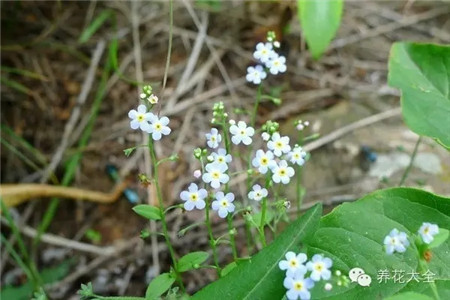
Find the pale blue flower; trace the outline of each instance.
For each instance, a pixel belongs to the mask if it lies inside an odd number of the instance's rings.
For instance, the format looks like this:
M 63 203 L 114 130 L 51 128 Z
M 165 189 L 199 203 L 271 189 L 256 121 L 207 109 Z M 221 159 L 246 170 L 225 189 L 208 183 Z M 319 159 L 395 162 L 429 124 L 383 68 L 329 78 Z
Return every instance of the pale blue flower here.
M 200 210 L 204 208 L 206 204 L 204 200 L 207 196 L 207 192 L 204 188 L 199 190 L 197 184 L 193 183 L 192 182 L 189 186 L 187 191 L 183 191 L 180 193 L 180 197 L 184 202 L 185 200 L 184 207 L 187 211 L 191 211 L 195 208 L 200 209 Z
M 223 192 L 217 192 L 216 195 L 216 200 L 212 202 L 212 209 L 218 212 L 219 217 L 224 218 L 230 213 L 234 212 L 235 208 L 235 206 L 232 202 L 234 201 L 235 197 L 233 193 L 227 193 L 225 196 Z

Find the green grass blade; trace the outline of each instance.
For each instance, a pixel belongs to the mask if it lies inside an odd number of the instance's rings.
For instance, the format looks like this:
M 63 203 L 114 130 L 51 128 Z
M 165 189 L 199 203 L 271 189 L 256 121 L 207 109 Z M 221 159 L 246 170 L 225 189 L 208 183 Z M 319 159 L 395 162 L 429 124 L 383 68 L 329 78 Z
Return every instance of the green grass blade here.
M 49 81 L 49 79 L 42 75 L 37 73 L 22 69 L 9 67 L 7 66 L 0 66 L 1 71 L 7 72 L 8 73 L 20 75 L 26 77 L 32 78 L 33 79 L 37 79 L 43 81 Z
M 2 76 L 0 79 L 0 82 L 5 85 L 24 94 L 28 95 L 32 95 L 33 94 L 30 89 L 18 82 L 14 80 L 7 79 Z
M 103 11 L 99 14 L 99 15 L 82 33 L 80 37 L 78 42 L 82 44 L 88 41 L 95 32 L 101 27 L 104 22 L 112 16 L 113 12 L 112 10 L 108 9 Z

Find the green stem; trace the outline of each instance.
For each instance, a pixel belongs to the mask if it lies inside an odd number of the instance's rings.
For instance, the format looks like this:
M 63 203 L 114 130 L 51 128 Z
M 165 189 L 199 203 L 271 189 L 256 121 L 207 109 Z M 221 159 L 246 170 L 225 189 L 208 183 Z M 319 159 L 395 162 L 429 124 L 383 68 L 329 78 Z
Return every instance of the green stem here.
M 302 176 L 301 171 L 301 166 L 297 165 L 296 168 L 296 184 L 297 212 L 297 217 L 299 217 L 301 212 L 301 209 L 303 198 L 302 194 L 301 181 Z M 297 144 L 302 147 L 303 141 L 303 135 L 302 131 L 298 131 L 298 140 Z
M 403 175 L 400 181 L 399 186 L 402 186 L 406 180 L 408 176 L 413 164 L 420 144 L 422 139 L 422 135 L 421 137 L 420 135 L 416 143 L 411 157 L 410 162 Z
M 259 231 L 260 235 L 260 239 L 263 246 L 264 247 L 266 246 L 265 229 L 264 231 L 265 223 L 266 214 L 267 206 L 267 197 L 264 197 L 262 201 L 261 219 L 260 223 L 260 227 Z
M 232 249 L 233 257 L 235 260 L 238 258 L 235 239 L 235 235 L 236 230 L 234 228 L 232 221 L 232 215 L 230 212 L 227 216 L 229 233 L 233 232 L 234 234 L 230 234 L 230 244 Z M 225 121 L 221 124 L 223 129 L 225 144 L 227 154 L 231 154 L 231 147 L 229 134 L 228 127 L 227 123 Z M 229 191 L 229 184 L 228 181 L 225 185 L 225 189 L 224 192 L 226 195 Z M 227 169 L 227 174 L 229 173 Z
M 432 290 L 435 300 L 439 300 L 441 299 L 438 292 L 436 285 L 434 281 L 430 281 L 432 282 L 429 282 L 431 290 Z M 419 257 L 419 271 L 425 273 L 428 268 L 427 265 L 428 264 Z
M 210 204 L 209 197 L 207 197 L 205 210 L 206 218 L 205 222 L 206 224 L 209 237 L 209 241 L 213 254 L 213 258 L 214 264 L 216 268 L 217 275 L 220 279 L 221 275 L 221 270 L 219 264 L 217 250 L 217 243 L 215 239 L 212 231 L 212 227 L 210 219 Z M 204 163 L 202 158 L 199 160 L 201 161 L 202 169 L 202 174 L 205 172 Z M 207 184 L 203 183 L 204 187 Z
M 149 135 L 149 140 L 148 145 L 154 170 L 153 176 L 157 194 L 161 219 L 162 228 L 165 239 L 171 258 L 173 265 L 174 270 L 181 289 L 184 293 L 185 289 L 181 277 L 178 271 L 178 266 L 177 261 L 174 250 L 172 246 L 168 232 L 168 228 L 167 223 L 165 218 L 163 198 L 159 182 L 158 171 L 158 167 L 156 155 L 154 147 L 153 139 L 151 135 Z

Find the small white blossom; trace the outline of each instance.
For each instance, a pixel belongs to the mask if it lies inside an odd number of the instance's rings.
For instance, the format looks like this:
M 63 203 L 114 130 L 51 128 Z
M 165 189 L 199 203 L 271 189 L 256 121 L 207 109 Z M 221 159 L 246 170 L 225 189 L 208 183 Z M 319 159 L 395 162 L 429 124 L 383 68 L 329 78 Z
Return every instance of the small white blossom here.
M 227 193 L 225 196 L 223 192 L 217 192 L 216 195 L 216 200 L 212 202 L 212 209 L 219 212 L 218 213 L 219 217 L 224 218 L 230 213 L 234 212 L 235 208 L 235 205 L 231 202 L 233 202 L 235 197 L 233 193 Z
M 211 187 L 216 189 L 219 188 L 221 183 L 224 184 L 228 182 L 229 180 L 229 176 L 225 173 L 228 169 L 228 166 L 226 164 L 210 163 L 205 166 L 205 168 L 206 172 L 202 175 L 202 180 L 206 183 L 210 183 Z
M 158 97 L 156 95 L 152 94 L 146 99 L 152 104 L 157 104 L 158 102 Z
M 274 41 L 273 44 L 275 48 L 279 48 L 280 46 L 280 42 L 278 41 Z
M 434 240 L 434 235 L 438 234 L 439 233 L 439 229 L 438 225 L 426 222 L 424 222 L 420 228 L 418 232 L 420 235 L 424 243 L 429 244 Z
M 324 287 L 325 290 L 327 291 L 331 291 L 333 287 L 331 283 L 326 283 Z
M 408 237 L 407 236 L 405 232 L 399 232 L 395 227 L 389 234 L 389 235 L 385 237 L 384 242 L 386 252 L 389 256 L 395 252 L 403 253 L 409 245 Z
M 131 120 L 130 122 L 130 126 L 132 129 L 136 129 L 140 128 L 143 131 L 148 131 L 150 127 L 149 122 L 151 118 L 154 115 L 150 112 L 147 112 L 147 109 L 145 105 L 142 104 L 138 106 L 137 111 L 133 109 L 129 111 L 128 115 Z
M 267 197 L 268 193 L 267 189 L 261 187 L 261 186 L 257 184 L 252 187 L 252 192 L 251 190 L 248 194 L 249 199 L 257 201 L 259 201 L 266 197 Z
M 194 171 L 193 176 L 198 179 L 199 178 L 200 178 L 202 174 L 201 170 L 198 169 Z
M 206 204 L 204 200 L 207 196 L 207 190 L 203 189 L 198 190 L 198 188 L 197 184 L 193 183 L 192 182 L 189 186 L 187 191 L 182 191 L 180 195 L 180 197 L 184 202 L 185 200 L 184 207 L 187 211 L 191 211 L 195 208 L 200 209 L 200 210 L 204 208 Z
M 253 55 L 254 58 L 260 60 L 261 62 L 266 64 L 269 60 L 275 57 L 276 57 L 276 53 L 274 52 L 273 47 L 271 43 L 263 43 L 261 42 L 256 45 L 256 49 Z
M 268 141 L 270 138 L 270 134 L 266 132 L 263 132 L 261 135 L 261 136 L 264 141 Z
M 212 128 L 210 133 L 205 134 L 207 141 L 207 145 L 211 148 L 217 148 L 222 140 L 222 136 L 219 134 L 217 129 L 216 128 Z
M 230 119 L 229 122 L 230 125 L 235 125 L 236 123 L 236 121 L 232 119 Z
M 294 176 L 295 172 L 293 168 L 289 166 L 285 160 L 281 160 L 278 165 L 274 164 L 276 165 L 272 168 L 273 176 L 272 174 L 272 179 L 275 183 L 279 183 L 288 184 L 290 181 L 290 177 Z
M 166 135 L 170 134 L 171 130 L 167 125 L 169 124 L 169 118 L 164 116 L 160 118 L 157 116 L 152 114 L 150 118 L 150 126 L 148 130 L 146 131 L 152 135 L 153 140 L 160 140 L 162 136 L 162 135 Z
M 315 281 L 320 281 L 321 279 L 325 280 L 329 280 L 331 277 L 331 273 L 330 269 L 332 265 L 332 260 L 319 254 L 317 254 L 312 257 L 311 261 L 306 264 L 306 266 L 312 273 L 310 274 L 310 278 Z
M 213 162 L 214 161 L 214 157 L 212 155 L 208 155 L 207 157 L 207 161 L 209 162 Z
M 284 153 L 288 153 L 291 149 L 290 145 L 289 144 L 289 137 L 285 136 L 281 137 L 279 133 L 277 132 L 272 135 L 271 140 L 267 143 L 267 147 L 271 150 L 272 150 L 275 155 L 279 157 Z
M 304 165 L 305 161 L 306 153 L 301 146 L 296 146 L 289 154 L 289 158 L 291 163 L 296 164 L 300 166 Z
M 286 64 L 286 58 L 283 56 L 278 56 L 274 58 L 273 58 L 267 62 L 266 66 L 268 67 L 271 74 L 276 75 L 279 73 L 284 73 L 286 70 L 287 69 Z
M 287 271 L 286 275 L 289 277 L 293 277 L 297 271 L 298 273 L 302 275 L 306 274 L 307 270 L 306 266 L 304 264 L 307 260 L 307 255 L 303 253 L 299 253 L 297 256 L 294 252 L 290 251 L 288 252 L 287 252 L 285 256 L 286 260 L 281 260 L 279 263 L 279 267 L 281 270 L 285 270 Z
M 299 299 L 304 300 L 311 300 L 311 295 L 309 289 L 314 288 L 314 282 L 309 278 L 304 279 L 304 275 L 296 273 L 294 277 L 286 277 L 283 282 L 284 287 L 288 290 L 286 294 L 287 299 L 291 300 L 295 300 Z
M 212 157 L 214 162 L 219 163 L 225 163 L 227 164 L 231 162 L 232 161 L 232 157 L 229 153 L 228 155 L 226 151 L 224 148 L 219 148 L 221 149 L 218 149 L 217 153 L 212 153 Z
M 274 160 L 274 156 L 272 152 L 270 151 L 265 152 L 261 149 L 260 149 L 256 151 L 256 156 L 252 161 L 252 165 L 257 168 L 258 168 L 258 171 L 262 174 L 266 174 L 268 170 L 272 168 L 273 167 L 275 167 L 276 163 Z
M 234 125 L 230 126 L 230 133 L 233 135 L 231 139 L 233 143 L 237 145 L 241 143 L 241 142 L 246 145 L 250 145 L 252 142 L 252 138 L 251 138 L 254 134 L 254 129 L 246 124 L 245 122 L 241 121 L 239 121 L 237 125 Z
M 256 84 L 260 84 L 262 80 L 266 78 L 267 77 L 267 73 L 266 73 L 261 65 L 258 65 L 254 67 L 252 66 L 248 67 L 247 70 L 246 80 L 249 82 Z

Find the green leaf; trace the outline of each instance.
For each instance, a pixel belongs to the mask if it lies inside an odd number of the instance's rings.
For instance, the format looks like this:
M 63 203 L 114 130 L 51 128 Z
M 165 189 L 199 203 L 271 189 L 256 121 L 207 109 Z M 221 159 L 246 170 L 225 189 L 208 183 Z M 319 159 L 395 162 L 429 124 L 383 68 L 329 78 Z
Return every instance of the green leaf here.
M 180 258 L 178 262 L 178 271 L 181 272 L 185 272 L 191 270 L 195 268 L 195 265 L 199 265 L 204 262 L 208 259 L 209 255 L 207 252 L 199 251 L 197 252 L 193 252 L 186 255 Z
M 160 210 L 157 207 L 145 204 L 143 204 L 135 206 L 132 208 L 134 212 L 143 217 L 150 220 L 160 220 L 161 218 Z
M 80 37 L 78 42 L 82 44 L 88 41 L 93 34 L 97 31 L 106 20 L 112 16 L 113 12 L 112 10 L 108 9 L 102 11 L 99 15 L 82 33 Z
M 428 246 L 428 248 L 435 248 L 439 246 L 445 242 L 448 239 L 449 235 L 449 231 L 445 229 L 441 228 L 439 228 L 439 233 L 435 235 L 433 240 Z
M 230 272 L 236 267 L 237 267 L 237 263 L 233 261 L 233 262 L 230 263 L 221 270 L 221 275 L 222 277 L 226 275 Z
M 156 299 L 164 293 L 172 286 L 175 281 L 175 280 L 170 273 L 162 273 L 153 279 L 148 286 L 148 287 L 146 291 L 146 299 Z
M 125 155 L 127 156 L 125 157 L 129 157 L 133 151 L 136 151 L 134 150 L 138 147 L 130 147 L 132 148 L 128 148 L 123 150 Z
M 343 8 L 343 0 L 298 0 L 298 15 L 299 17 L 303 35 L 304 35 L 310 51 L 313 57 L 317 59 L 322 55 L 334 37 L 340 25 Z
M 413 292 L 404 292 L 406 293 L 401 293 L 397 295 L 386 298 L 385 300 L 432 300 L 434 299 L 428 296 Z
M 391 86 L 399 88 L 402 92 L 401 101 L 403 118 L 407 126 L 417 134 L 432 137 L 439 143 L 450 150 L 450 124 L 449 120 L 450 110 L 450 46 L 443 46 L 431 44 L 403 43 L 395 43 L 392 47 L 390 52 L 388 82 Z
M 400 292 L 415 292 L 433 297 L 431 285 L 423 281 L 416 283 L 414 279 L 408 283 L 411 272 L 419 272 L 421 279 L 428 270 L 432 273 L 441 299 L 448 299 L 450 271 L 450 244 L 448 240 L 438 248 L 434 249 L 431 261 L 426 266 L 427 271 L 419 267 L 418 252 L 413 240 L 423 222 L 430 222 L 436 224 L 441 228 L 448 228 L 450 224 L 450 199 L 435 195 L 418 189 L 402 188 L 395 188 L 375 192 L 353 203 L 346 203 L 336 208 L 329 214 L 321 219 L 319 227 L 310 241 L 306 243 L 308 257 L 316 253 L 322 253 L 333 260 L 333 270 L 339 270 L 344 274 L 348 274 L 351 269 L 357 267 L 361 268 L 373 279 L 369 287 L 361 287 L 356 283 L 351 283 L 347 286 L 336 286 L 330 291 L 325 291 L 322 284 L 318 284 L 311 290 L 312 298 L 317 299 L 382 299 L 396 294 Z M 407 233 L 411 242 L 405 253 L 385 254 L 383 239 L 394 228 Z M 403 282 L 395 282 L 392 278 L 395 270 L 404 270 Z M 381 270 L 387 270 L 391 278 L 386 282 L 377 280 Z
M 250 223 L 254 226 L 257 225 L 255 226 L 259 227 L 261 223 L 261 219 L 262 213 L 260 212 L 257 213 L 253 215 L 254 224 L 252 223 Z M 273 219 L 274 215 L 273 211 L 268 209 L 266 212 L 265 217 L 265 223 L 263 224 L 269 224 Z
M 287 251 L 299 251 L 300 243 L 306 241 L 309 236 L 312 236 L 318 225 L 322 210 L 321 205 L 316 205 L 310 209 L 301 217 L 295 221 L 269 245 L 253 257 L 234 268 L 228 275 L 214 282 L 193 295 L 192 299 L 281 299 L 285 293 L 283 282 L 285 275 L 278 267 L 279 261 L 284 258 Z

